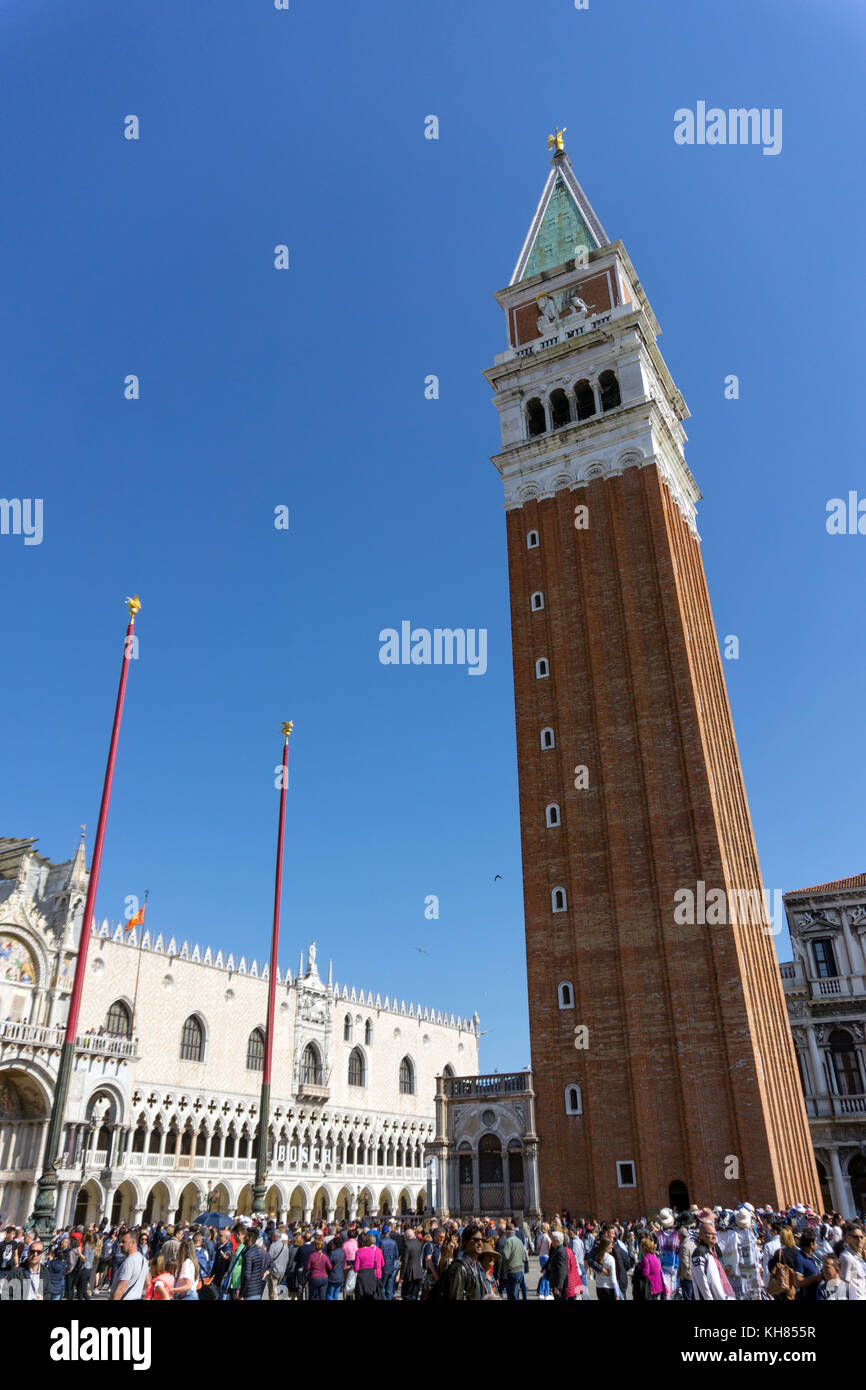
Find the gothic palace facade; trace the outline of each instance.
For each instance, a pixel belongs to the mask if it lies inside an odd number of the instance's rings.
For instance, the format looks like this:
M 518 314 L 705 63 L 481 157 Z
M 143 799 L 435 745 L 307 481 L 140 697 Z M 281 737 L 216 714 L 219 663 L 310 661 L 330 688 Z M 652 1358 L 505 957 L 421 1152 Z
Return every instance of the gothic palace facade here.
M 75 1070 L 72 1076 L 59 1178 L 58 1221 L 91 1221 L 101 1214 L 126 1221 L 190 1216 L 205 1209 L 250 1212 L 267 1003 L 267 966 L 140 932 L 102 923 L 90 943 Z M 477 1074 L 479 1022 L 377 996 L 321 979 L 313 944 L 296 974 L 278 977 L 266 1210 L 287 1218 L 424 1211 L 429 1199 L 425 1146 L 434 1136 L 437 1078 Z M 23 1223 L 33 1208 L 82 921 L 88 874 L 82 843 L 71 861 L 53 865 L 26 840 L 0 839 L 0 1210 L 5 1220 Z

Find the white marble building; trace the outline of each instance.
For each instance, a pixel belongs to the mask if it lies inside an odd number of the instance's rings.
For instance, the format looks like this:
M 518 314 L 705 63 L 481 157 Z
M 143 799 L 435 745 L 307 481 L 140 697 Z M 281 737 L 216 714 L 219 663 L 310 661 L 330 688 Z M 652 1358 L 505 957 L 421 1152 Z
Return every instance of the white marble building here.
M 59 1218 L 90 1221 L 101 1213 L 117 1220 L 187 1216 L 205 1208 L 246 1212 L 251 1208 L 268 982 L 268 965 L 157 935 L 103 923 L 91 937 L 59 1175 Z M 428 1196 L 424 1146 L 434 1136 L 437 1077 L 477 1073 L 479 1022 L 347 987 L 321 976 L 314 945 L 302 956 L 297 974 L 278 975 L 266 1210 L 289 1218 L 425 1210 Z M 82 921 L 88 877 L 83 844 L 67 863 L 52 864 L 28 840 L 0 839 L 0 1219 L 22 1223 L 33 1208 Z
M 849 1218 L 866 1209 L 866 873 L 787 893 L 783 895 L 795 959 L 780 966 L 824 1201 Z

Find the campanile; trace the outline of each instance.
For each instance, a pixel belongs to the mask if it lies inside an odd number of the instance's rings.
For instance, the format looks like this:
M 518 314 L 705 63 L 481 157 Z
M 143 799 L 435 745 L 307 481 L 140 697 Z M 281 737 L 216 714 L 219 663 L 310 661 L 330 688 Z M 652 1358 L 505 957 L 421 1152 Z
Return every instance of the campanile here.
M 506 318 L 507 346 L 486 373 L 500 416 L 502 448 L 493 460 L 504 482 L 509 564 L 532 1061 L 536 1088 L 542 1202 L 546 1209 L 603 1217 L 644 1213 L 665 1205 L 806 1202 L 818 1206 L 819 1187 L 703 566 L 695 512 L 700 493 L 684 458 L 686 405 L 657 347 L 659 326 L 622 242 L 610 241 L 579 184 L 557 134 L 549 176 L 510 283 L 497 296 Z

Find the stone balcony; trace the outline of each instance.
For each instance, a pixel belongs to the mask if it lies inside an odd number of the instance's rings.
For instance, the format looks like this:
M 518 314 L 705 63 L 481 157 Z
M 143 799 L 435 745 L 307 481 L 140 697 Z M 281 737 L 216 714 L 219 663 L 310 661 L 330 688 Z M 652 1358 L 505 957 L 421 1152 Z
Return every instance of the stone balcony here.
M 860 998 L 866 997 L 866 980 L 863 976 L 854 974 L 841 976 L 820 978 L 807 977 L 801 961 L 797 960 L 780 964 L 780 974 L 785 992 L 790 993 L 808 994 L 813 1000 L 826 1000 Z
M 62 1026 L 49 1027 L 35 1024 L 7 1021 L 0 1024 L 0 1061 L 8 1061 L 11 1054 L 29 1050 L 60 1053 L 63 1045 L 65 1030 Z M 138 1059 L 138 1039 L 110 1035 L 88 1034 L 77 1034 L 75 1042 L 76 1054 L 128 1062 Z
M 460 1098 L 470 1096 L 487 1098 L 531 1092 L 531 1071 L 515 1073 L 498 1073 L 466 1077 L 441 1077 L 440 1083 L 443 1093 L 452 1098 Z
M 806 1108 L 809 1119 L 833 1118 L 842 1119 L 866 1117 L 866 1094 L 841 1095 L 830 1095 L 825 1093 L 817 1096 L 806 1096 Z

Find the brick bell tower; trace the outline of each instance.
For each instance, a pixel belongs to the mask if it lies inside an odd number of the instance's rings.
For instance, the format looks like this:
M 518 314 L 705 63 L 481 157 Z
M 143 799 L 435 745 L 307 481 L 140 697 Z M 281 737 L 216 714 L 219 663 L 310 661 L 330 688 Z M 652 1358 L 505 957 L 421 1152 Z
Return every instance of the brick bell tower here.
M 496 296 L 506 315 L 508 346 L 486 373 L 500 415 L 502 451 L 492 459 L 504 480 L 507 521 L 532 1059 L 536 1090 L 542 1202 L 545 1210 L 609 1217 L 695 1203 L 820 1203 L 819 1187 L 696 529 L 698 489 L 684 458 L 686 406 L 655 343 L 660 329 L 622 242 L 609 240 L 580 186 L 557 132 L 550 173 L 510 284 Z

